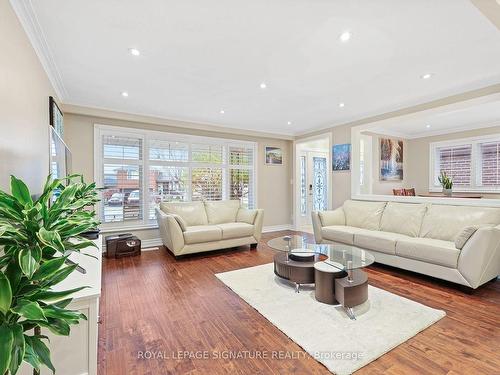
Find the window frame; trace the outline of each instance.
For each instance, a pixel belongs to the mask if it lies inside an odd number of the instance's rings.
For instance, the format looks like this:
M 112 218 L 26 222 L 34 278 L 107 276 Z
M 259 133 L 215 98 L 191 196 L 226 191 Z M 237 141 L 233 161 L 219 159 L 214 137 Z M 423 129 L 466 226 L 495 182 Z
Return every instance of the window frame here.
M 481 183 L 482 171 L 480 145 L 484 143 L 489 143 L 500 142 L 500 134 L 493 134 L 489 135 L 464 138 L 447 141 L 433 142 L 429 143 L 429 192 L 442 192 L 442 186 L 434 184 L 437 178 L 436 172 L 437 154 L 437 148 L 471 145 L 471 186 L 454 186 L 452 191 L 461 192 L 496 193 L 500 192 L 500 186 L 482 186 Z
M 230 183 L 230 169 L 245 169 L 251 171 L 251 187 L 253 191 L 252 198 L 253 208 L 257 207 L 257 171 L 258 165 L 257 158 L 258 146 L 257 142 L 232 139 L 219 138 L 133 128 L 100 124 L 96 123 L 94 127 L 94 180 L 99 188 L 103 186 L 103 167 L 105 163 L 102 140 L 104 135 L 128 136 L 142 139 L 142 159 L 137 161 L 142 168 L 142 177 L 141 194 L 143 198 L 141 203 L 142 215 L 142 220 L 131 222 L 119 222 L 101 223 L 103 232 L 157 228 L 157 221 L 149 218 L 150 203 L 149 194 L 149 172 L 150 166 L 188 167 L 189 174 L 186 195 L 191 200 L 192 190 L 192 169 L 197 167 L 208 168 L 223 168 L 223 199 L 229 199 Z M 150 140 L 186 143 L 188 144 L 188 161 L 178 161 L 150 160 Z M 192 162 L 192 144 L 223 146 L 223 163 Z M 244 147 L 252 150 L 252 164 L 245 166 L 237 166 L 229 164 L 229 149 L 231 147 Z M 98 202 L 97 211 L 101 217 L 102 204 Z M 121 162 L 121 158 L 116 160 Z

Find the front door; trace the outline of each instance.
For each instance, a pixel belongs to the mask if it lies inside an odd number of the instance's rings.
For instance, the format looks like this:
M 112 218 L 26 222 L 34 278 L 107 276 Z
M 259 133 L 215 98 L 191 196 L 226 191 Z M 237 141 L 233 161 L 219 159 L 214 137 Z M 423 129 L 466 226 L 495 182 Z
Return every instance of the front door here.
M 301 153 L 299 161 L 300 177 L 299 181 L 300 185 L 299 202 L 300 221 L 299 225 L 304 226 L 311 225 L 311 211 L 322 211 L 328 209 L 328 153 L 316 152 L 309 151 Z

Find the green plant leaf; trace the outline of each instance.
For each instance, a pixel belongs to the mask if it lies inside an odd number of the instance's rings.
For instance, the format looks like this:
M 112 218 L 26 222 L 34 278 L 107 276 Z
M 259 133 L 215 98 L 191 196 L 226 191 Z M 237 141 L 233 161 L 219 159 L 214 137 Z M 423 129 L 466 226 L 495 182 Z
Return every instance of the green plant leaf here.
M 23 332 L 23 326 L 19 324 L 12 325 L 13 343 L 12 348 L 10 365 L 9 366 L 10 374 L 16 374 L 23 360 L 25 353 L 25 342 Z
M 34 294 L 29 297 L 30 300 L 40 300 L 46 302 L 50 302 L 59 300 L 64 298 L 81 290 L 88 288 L 87 286 L 83 286 L 85 287 L 80 287 L 68 290 L 62 291 L 41 290 L 40 292 Z
M 21 180 L 16 178 L 15 176 L 11 175 L 11 182 L 10 180 L 11 187 L 11 193 L 14 198 L 16 198 L 19 203 L 23 206 L 27 205 L 32 206 L 33 202 L 28 188 L 25 183 Z
M 47 328 L 53 333 L 57 335 L 64 336 L 68 336 L 70 333 L 70 327 L 68 323 L 64 320 L 62 319 L 52 318 L 48 318 L 48 322 L 40 322 L 40 325 L 45 327 Z
M 39 361 L 44 365 L 48 367 L 55 374 L 55 369 L 51 361 L 50 356 L 50 351 L 44 342 L 40 338 L 39 336 L 25 336 L 25 339 L 29 337 L 28 341 L 29 341 L 31 347 L 38 357 Z
M 47 319 L 42 309 L 37 302 L 26 300 L 20 300 L 12 310 L 14 312 L 22 316 L 28 320 L 46 321 Z
M 56 231 L 50 231 L 42 227 L 37 234 L 37 236 L 40 240 L 41 242 L 47 246 L 51 247 L 60 252 L 63 253 L 65 249 L 60 236 L 58 232 Z
M 31 343 L 31 337 L 33 336 L 24 335 L 25 343 L 25 352 L 23 360 L 30 364 L 33 368 L 39 370 L 42 364 L 37 353 L 34 350 Z
M 47 317 L 52 318 L 67 320 L 73 321 L 75 320 L 77 321 L 81 319 L 87 320 L 86 316 L 78 311 L 69 310 L 67 309 L 61 308 L 55 305 L 44 306 L 43 309 L 44 313 Z
M 13 341 L 13 335 L 11 327 L 5 325 L 1 325 L 0 328 L 0 374 L 4 374 L 7 370 L 11 361 L 11 357 Z
M 46 261 L 42 263 L 38 270 L 33 274 L 32 280 L 42 280 L 51 276 L 60 269 L 63 265 L 67 258 L 68 257 L 57 257 L 57 258 Z
M 56 285 L 68 277 L 78 266 L 78 264 L 74 264 L 70 265 L 60 269 L 53 274 L 45 283 L 44 281 L 44 286 L 52 286 Z
M 18 258 L 20 267 L 23 273 L 29 278 L 31 278 L 37 267 L 37 263 L 35 259 L 32 255 L 30 250 L 28 249 L 21 249 L 19 252 Z
M 0 311 L 4 314 L 8 311 L 9 311 L 11 303 L 12 303 L 12 293 L 11 286 L 9 280 L 6 275 L 2 272 L 1 274 L 0 272 Z M 0 374 L 2 373 L 1 371 Z
M 4 272 L 10 283 L 10 285 L 11 289 L 14 294 L 18 287 L 22 277 L 22 273 L 20 272 L 19 271 L 19 266 L 16 260 L 16 258 L 13 258 L 7 266 Z

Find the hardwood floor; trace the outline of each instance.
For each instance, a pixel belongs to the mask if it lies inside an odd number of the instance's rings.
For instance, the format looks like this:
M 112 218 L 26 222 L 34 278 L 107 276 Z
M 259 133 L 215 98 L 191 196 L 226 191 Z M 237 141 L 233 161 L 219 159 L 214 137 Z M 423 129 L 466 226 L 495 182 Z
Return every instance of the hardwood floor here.
M 257 249 L 252 251 L 247 247 L 228 251 L 189 257 L 177 261 L 164 249 L 143 252 L 140 257 L 103 260 L 103 288 L 100 306 L 102 322 L 99 328 L 99 342 L 98 365 L 100 375 L 217 374 L 325 374 L 330 372 L 311 357 L 297 354 L 303 352 L 298 346 L 216 278 L 213 274 L 271 262 L 275 252 L 266 246 L 268 239 L 292 232 L 276 232 L 265 234 Z M 432 326 L 360 370 L 355 374 L 500 374 L 500 281 L 491 282 L 470 294 L 453 284 L 381 265 L 373 265 L 367 269 L 370 284 L 429 306 L 445 310 L 448 315 Z M 255 358 L 255 351 L 292 353 L 299 358 L 276 359 L 270 358 Z M 252 358 L 214 359 L 211 355 L 227 355 L 243 350 L 254 354 Z M 211 356 L 212 359 L 171 357 L 178 352 L 195 352 L 198 356 Z

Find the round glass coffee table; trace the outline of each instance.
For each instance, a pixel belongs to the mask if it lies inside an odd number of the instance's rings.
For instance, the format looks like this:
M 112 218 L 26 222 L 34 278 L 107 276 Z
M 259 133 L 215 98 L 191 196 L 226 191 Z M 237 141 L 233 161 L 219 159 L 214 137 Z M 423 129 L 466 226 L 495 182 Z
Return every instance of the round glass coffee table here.
M 318 301 L 325 303 L 342 305 L 351 319 L 355 319 L 352 308 L 365 302 L 368 297 L 368 276 L 361 269 L 370 265 L 376 260 L 369 251 L 351 245 L 335 244 L 315 244 L 307 243 L 307 239 L 302 236 L 295 235 L 275 238 L 269 241 L 267 246 L 282 251 L 274 256 L 274 272 L 277 276 L 295 283 L 295 291 L 299 293 L 301 284 L 315 284 L 315 294 Z

